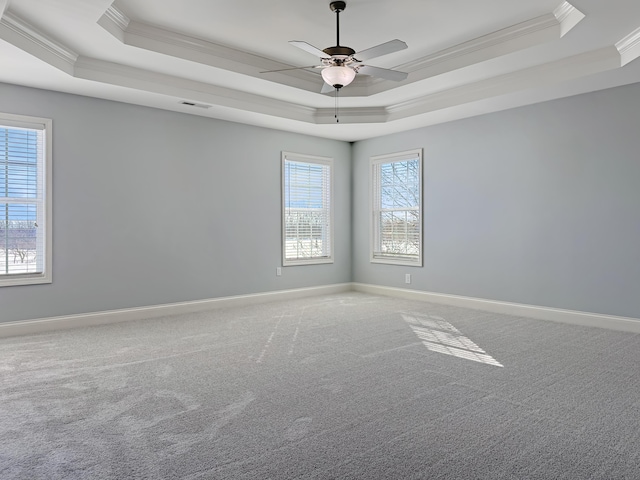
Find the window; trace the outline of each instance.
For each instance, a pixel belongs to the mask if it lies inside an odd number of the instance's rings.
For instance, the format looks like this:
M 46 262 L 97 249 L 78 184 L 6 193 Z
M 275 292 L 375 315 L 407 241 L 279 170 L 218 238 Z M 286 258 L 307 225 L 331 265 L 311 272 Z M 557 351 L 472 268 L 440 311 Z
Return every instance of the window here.
M 422 152 L 421 149 L 371 158 L 372 186 L 372 227 L 371 262 L 422 266 Z
M 51 283 L 51 120 L 0 113 L 0 286 Z
M 333 159 L 318 157 L 282 152 L 283 193 L 283 266 L 333 262 L 333 253 L 332 174 Z

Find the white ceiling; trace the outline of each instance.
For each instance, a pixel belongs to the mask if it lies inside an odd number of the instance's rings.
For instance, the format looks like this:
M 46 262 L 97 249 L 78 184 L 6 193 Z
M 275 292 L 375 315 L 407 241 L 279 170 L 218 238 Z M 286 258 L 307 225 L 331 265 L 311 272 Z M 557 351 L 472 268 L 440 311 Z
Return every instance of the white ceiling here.
M 409 48 L 366 62 L 379 67 L 397 69 L 410 73 L 406 81 L 396 83 L 359 74 L 354 82 L 339 92 L 339 124 L 335 123 L 333 94 L 319 94 L 323 84 L 319 71 L 297 70 L 275 73 L 260 73 L 265 70 L 319 64 L 319 59 L 289 44 L 288 40 L 302 40 L 322 49 L 336 44 L 336 20 L 327 0 L 237 0 L 233 1 L 181 0 L 0 0 L 0 81 L 108 99 L 336 139 L 353 141 L 532 103 L 640 81 L 640 4 L 639 0 L 496 0 L 348 0 L 346 10 L 340 14 L 340 43 L 359 51 L 396 38 L 405 41 Z M 210 107 L 185 106 L 183 100 Z

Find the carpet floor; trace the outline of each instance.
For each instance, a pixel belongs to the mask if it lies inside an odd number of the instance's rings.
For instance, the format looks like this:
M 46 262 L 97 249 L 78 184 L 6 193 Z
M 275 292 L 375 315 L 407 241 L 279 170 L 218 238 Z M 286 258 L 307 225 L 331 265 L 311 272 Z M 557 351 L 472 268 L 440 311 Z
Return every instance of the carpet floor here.
M 441 305 L 350 292 L 332 295 L 19 337 L 0 339 L 0 479 L 13 479 L 404 479 L 640 479 L 640 335 L 560 324 Z

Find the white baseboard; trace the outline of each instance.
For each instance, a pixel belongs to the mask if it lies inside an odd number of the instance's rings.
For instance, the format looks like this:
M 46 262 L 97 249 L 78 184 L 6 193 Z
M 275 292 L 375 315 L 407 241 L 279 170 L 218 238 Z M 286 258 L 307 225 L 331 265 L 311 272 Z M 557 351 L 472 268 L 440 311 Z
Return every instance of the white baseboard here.
M 603 328 L 613 330 L 640 333 L 640 319 L 568 310 L 489 300 L 476 298 L 428 292 L 375 285 L 358 283 L 352 283 L 353 290 L 365 293 L 383 295 L 455 306 L 491 312 L 577 325 Z
M 350 283 L 330 285 L 234 296 L 150 306 L 54 317 L 20 321 L 0 323 L 0 338 L 46 332 L 58 330 L 120 322 L 203 311 L 220 308 L 251 305 L 273 301 L 294 299 L 313 296 L 346 292 L 353 290 Z
M 382 295 L 456 306 L 478 310 L 550 321 L 622 331 L 640 333 L 640 319 L 520 304 L 453 295 L 359 283 L 354 282 L 322 286 L 225 297 L 185 302 L 54 317 L 3 323 L 0 323 L 0 338 L 74 328 L 204 311 L 219 308 L 251 305 L 273 301 L 294 299 L 320 295 L 341 293 L 351 291 Z

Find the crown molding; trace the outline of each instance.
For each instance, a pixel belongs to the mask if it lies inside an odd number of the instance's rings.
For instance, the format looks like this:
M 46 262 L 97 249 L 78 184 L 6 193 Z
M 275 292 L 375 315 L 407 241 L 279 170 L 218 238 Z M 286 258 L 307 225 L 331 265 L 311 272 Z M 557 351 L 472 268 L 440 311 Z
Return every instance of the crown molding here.
M 188 98 L 194 101 L 248 111 L 310 123 L 325 124 L 336 124 L 335 109 L 306 107 L 213 85 L 90 58 L 80 57 L 76 63 L 75 77 L 93 81 L 165 95 L 177 98 Z M 462 86 L 422 97 L 388 107 L 352 108 L 339 108 L 339 119 L 342 124 L 363 123 L 383 123 L 466 103 L 526 87 L 515 88 L 512 83 L 516 80 L 517 73 Z M 531 72 L 525 72 L 520 80 L 531 79 Z M 548 67 L 552 76 L 554 70 Z
M 369 96 L 459 69 L 510 53 L 561 38 L 565 34 L 584 18 L 583 14 L 565 0 L 555 11 L 486 35 L 401 65 L 395 68 L 411 73 L 406 81 L 398 82 L 357 78 L 350 90 L 343 93 L 345 97 L 360 97 Z M 130 21 L 124 12 L 112 4 L 98 22 L 105 29 L 125 44 L 167 55 L 279 83 L 312 92 L 319 92 L 323 81 L 318 75 L 302 69 L 265 74 L 260 71 L 295 67 L 257 55 L 144 23 Z
M 515 42 L 527 39 L 524 44 L 532 46 L 543 42 L 540 40 L 551 40 L 557 38 L 554 31 L 558 29 L 559 23 L 553 14 L 547 14 L 474 39 L 440 51 L 408 63 L 403 64 L 397 67 L 411 73 L 421 70 L 434 69 L 435 66 L 452 63 L 453 61 L 476 55 L 472 62 L 456 62 L 466 66 L 495 56 L 493 49 L 499 46 L 501 51 L 513 51 Z M 541 39 L 540 32 L 545 34 Z M 452 70 L 445 67 L 446 71 Z
M 130 21 L 129 17 L 113 3 L 107 9 L 98 21 L 97 23 L 120 41 L 124 43 L 124 35 L 129 25 Z
M 568 33 L 572 29 L 583 19 L 585 18 L 585 15 L 568 2 L 565 1 L 555 9 L 553 13 L 560 24 L 560 36 L 562 37 Z
M 339 123 L 385 123 L 527 89 L 556 83 L 621 67 L 620 54 L 614 46 L 603 48 L 555 61 L 426 95 L 407 101 L 385 107 L 339 108 Z M 189 98 L 196 101 L 309 123 L 330 124 L 336 123 L 335 108 L 312 108 L 204 83 L 97 60 L 80 57 L 76 65 L 76 77 L 167 95 L 178 98 Z
M 73 66 L 78 56 L 75 52 L 48 36 L 21 18 L 14 14 L 10 10 L 6 10 L 0 20 L 0 38 L 27 52 L 45 62 L 69 74 L 73 74 Z
M 639 57 L 640 57 L 640 28 L 638 28 L 615 44 L 621 58 L 621 66 L 624 66 Z
M 556 11 L 468 41 L 413 61 L 397 66 L 396 69 L 409 72 L 409 77 L 397 86 L 404 85 L 447 73 L 511 53 L 555 40 L 559 39 L 586 16 L 565 1 Z M 379 93 L 388 89 L 385 85 L 378 84 L 370 87 L 371 94 Z
M 186 98 L 194 102 L 312 124 L 335 124 L 335 110 L 331 108 L 316 108 L 234 89 L 92 58 L 82 57 L 16 15 L 8 9 L 0 19 L 0 38 L 73 77 L 163 95 L 172 103 Z M 386 123 L 532 88 L 546 86 L 587 75 L 620 68 L 640 56 L 640 27 L 613 45 L 536 66 L 423 95 L 407 101 L 385 106 L 359 108 L 340 108 L 339 113 L 340 123 Z M 558 37 L 562 22 L 574 23 L 585 17 L 566 1 L 555 12 L 475 40 L 451 48 L 411 63 L 415 69 L 411 76 L 416 82 L 416 72 L 445 67 L 455 67 L 455 61 L 465 66 L 473 56 L 474 62 L 483 56 L 496 54 L 524 39 L 520 47 L 531 42 L 534 37 L 538 40 L 552 33 Z M 125 43 L 132 39 L 141 44 L 161 46 L 167 54 L 187 53 L 202 63 L 223 61 L 242 64 L 244 69 L 255 72 L 255 65 L 251 66 L 242 62 L 260 63 L 265 67 L 275 63 L 266 58 L 132 21 L 112 4 L 100 21 L 116 33 L 121 32 Z M 365 77 L 356 79 L 354 86 L 357 95 L 385 88 L 386 81 Z M 320 81 L 314 78 L 314 90 L 319 91 Z M 297 72 L 297 74 L 318 77 L 310 72 Z
M 296 67 L 254 54 L 172 31 L 148 24 L 129 20 L 125 13 L 112 4 L 98 21 L 98 24 L 124 44 L 214 67 L 219 68 L 313 92 L 319 92 L 323 82 L 319 75 L 302 69 L 287 72 L 261 73 L 262 71 Z
M 114 5 L 116 4 L 112 4 L 105 12 L 104 16 L 121 30 L 125 32 L 130 22 L 129 17 L 121 10 Z
M 315 108 L 305 106 L 205 83 L 137 68 L 86 57 L 79 57 L 75 67 L 75 77 L 169 96 L 178 99 L 188 98 L 196 102 L 226 107 L 315 124 Z
M 362 108 L 339 108 L 337 112 L 335 108 L 317 108 L 315 115 L 315 122 L 319 124 L 330 124 L 341 123 L 345 124 L 360 123 L 384 123 L 388 121 L 388 113 L 386 107 L 366 107 Z M 338 119 L 335 118 L 337 113 Z
M 223 61 L 231 67 L 245 70 L 240 73 L 249 73 L 256 68 L 284 67 L 288 66 L 257 55 L 194 37 L 140 22 L 130 22 L 125 31 L 125 43 L 150 50 L 155 47 L 159 53 L 164 53 L 160 47 L 177 47 L 178 51 L 185 53 L 195 61 L 222 68 L 224 67 L 209 60 L 205 57 L 212 57 Z
M 386 107 L 391 121 L 430 112 L 519 91 L 534 87 L 544 86 L 583 76 L 614 69 L 619 67 L 620 56 L 614 47 L 606 47 L 596 50 L 540 65 L 445 90 Z

